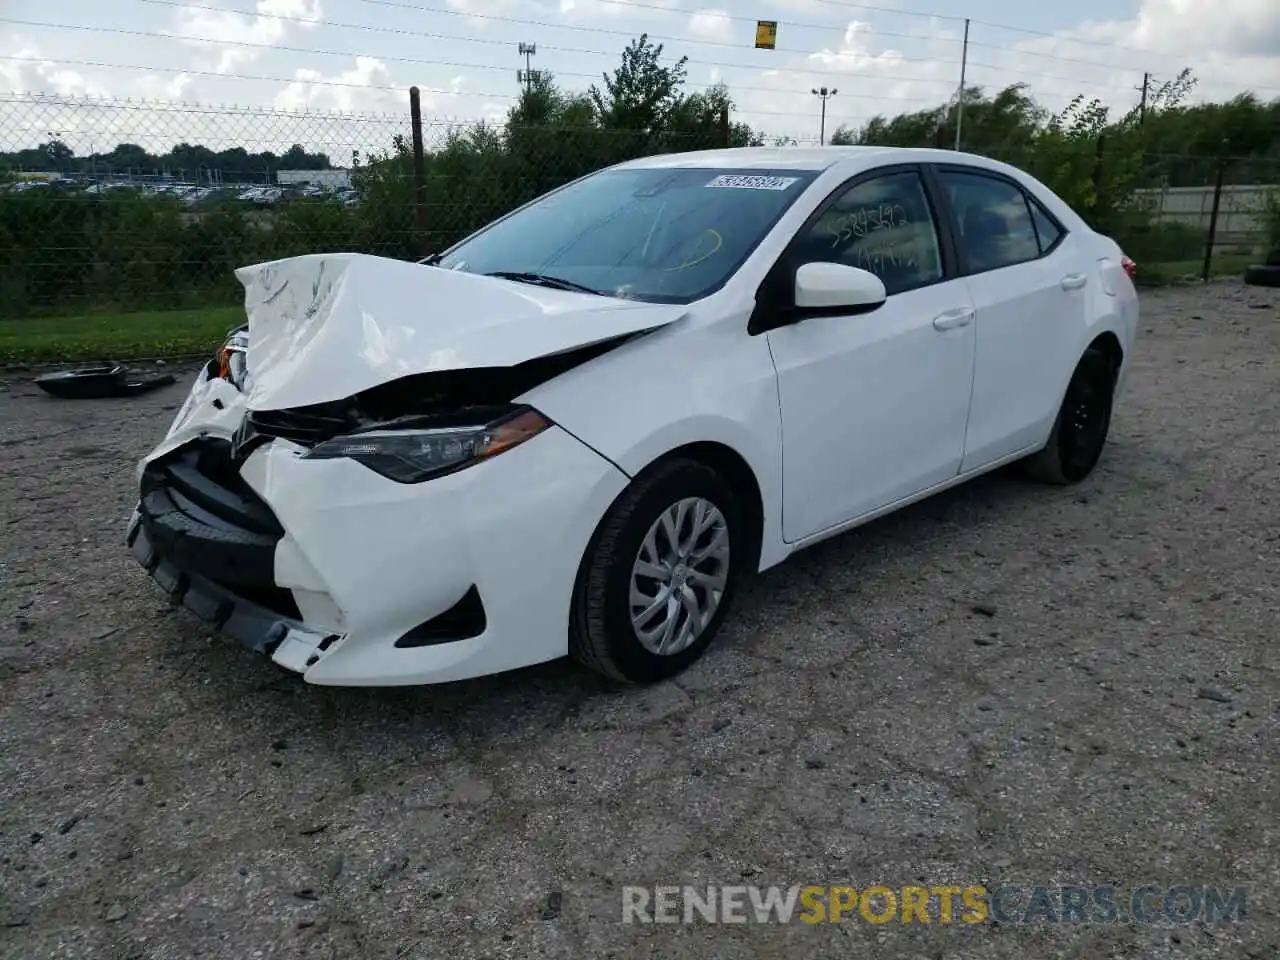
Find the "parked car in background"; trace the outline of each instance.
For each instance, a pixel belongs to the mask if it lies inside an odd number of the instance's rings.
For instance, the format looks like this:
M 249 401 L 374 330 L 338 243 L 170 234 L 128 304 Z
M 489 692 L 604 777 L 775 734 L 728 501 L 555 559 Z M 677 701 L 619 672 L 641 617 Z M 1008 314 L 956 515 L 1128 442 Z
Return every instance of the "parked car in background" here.
M 1088 476 L 1103 453 L 1115 399 L 1129 369 L 1139 312 L 1131 261 L 1040 182 L 1008 165 L 951 151 L 867 147 L 716 151 L 644 158 L 598 172 L 537 199 L 421 264 L 350 254 L 304 256 L 241 268 L 248 323 L 199 376 L 163 441 L 139 464 L 139 505 L 127 532 L 134 555 L 176 601 L 313 684 L 386 685 L 440 682 L 508 670 L 569 654 L 614 680 L 643 683 L 674 675 L 699 658 L 718 632 L 744 579 L 817 542 L 1013 461 L 1049 483 L 1072 484 Z

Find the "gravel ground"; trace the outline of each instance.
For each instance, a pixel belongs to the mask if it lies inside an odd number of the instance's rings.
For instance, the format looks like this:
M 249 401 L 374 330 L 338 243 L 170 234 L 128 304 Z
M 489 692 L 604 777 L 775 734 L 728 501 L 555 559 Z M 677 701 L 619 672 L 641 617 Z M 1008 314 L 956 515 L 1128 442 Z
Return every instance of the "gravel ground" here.
M 158 439 L 187 385 L 141 399 L 76 404 L 51 400 L 13 374 L 0 392 L 0 531 L 0 953 L 7 957 L 621 958 L 878 956 L 891 958 L 1280 957 L 1280 734 L 1280 562 L 1280 311 L 1275 291 L 1218 285 L 1148 293 L 1134 371 L 1100 470 L 1078 489 L 1044 489 L 1001 473 L 822 545 L 760 578 L 743 597 L 714 650 L 678 682 L 618 693 L 564 662 L 478 682 L 406 691 L 339 691 L 308 687 L 169 608 L 121 543 L 133 493 L 132 464 Z M 620 888 L 629 884 L 919 884 L 1249 885 L 1246 921 L 1211 925 L 917 924 L 623 925 Z

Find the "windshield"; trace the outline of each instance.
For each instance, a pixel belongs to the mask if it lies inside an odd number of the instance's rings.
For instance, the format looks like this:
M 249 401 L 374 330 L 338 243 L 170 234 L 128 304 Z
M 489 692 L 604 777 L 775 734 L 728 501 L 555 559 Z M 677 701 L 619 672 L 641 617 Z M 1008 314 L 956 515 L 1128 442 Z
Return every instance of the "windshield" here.
M 523 275 L 525 279 L 551 278 L 607 295 L 656 302 L 688 303 L 721 288 L 817 174 L 813 171 L 688 168 L 623 169 L 604 170 L 537 200 L 452 248 L 437 262 L 439 267 L 481 274 Z

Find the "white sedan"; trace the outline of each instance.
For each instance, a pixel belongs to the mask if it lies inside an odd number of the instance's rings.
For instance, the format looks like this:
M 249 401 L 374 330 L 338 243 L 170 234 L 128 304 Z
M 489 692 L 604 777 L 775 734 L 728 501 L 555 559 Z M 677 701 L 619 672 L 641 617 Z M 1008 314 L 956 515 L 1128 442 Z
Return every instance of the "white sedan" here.
M 1045 186 L 1019 170 L 965 153 L 889 148 L 753 149 L 648 157 L 600 171 L 541 197 L 421 264 L 350 254 L 304 256 L 240 269 L 248 323 L 201 374 L 163 442 L 139 464 L 140 500 L 127 537 L 135 556 L 177 602 L 314 684 L 371 686 L 446 682 L 571 656 L 616 680 L 643 684 L 676 674 L 702 655 L 719 629 L 744 578 L 811 544 L 1015 460 L 1050 483 L 1080 482 L 1097 464 L 1134 343 L 1138 314 L 1132 262 Z

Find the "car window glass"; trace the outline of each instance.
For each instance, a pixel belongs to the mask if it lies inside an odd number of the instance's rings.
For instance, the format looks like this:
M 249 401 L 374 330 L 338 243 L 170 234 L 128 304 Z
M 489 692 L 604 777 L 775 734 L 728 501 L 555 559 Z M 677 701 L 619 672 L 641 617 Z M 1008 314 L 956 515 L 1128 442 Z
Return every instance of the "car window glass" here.
M 1019 188 L 1005 181 L 978 174 L 942 171 L 939 178 L 948 192 L 960 231 L 961 242 L 968 255 L 970 270 L 977 272 L 1006 267 L 1038 258 L 1041 252 L 1025 196 Z
M 1034 223 L 1039 242 L 1040 253 L 1044 254 L 1056 244 L 1061 235 L 1062 231 L 1037 202 L 1031 199 L 1030 204 L 1032 218 Z
M 921 177 L 917 172 L 908 171 L 876 177 L 849 188 L 797 239 L 798 265 L 818 261 L 838 262 L 870 271 L 881 279 L 890 295 L 923 286 L 942 279 L 943 271 L 938 233 Z
M 438 262 L 439 267 L 475 273 L 536 274 L 584 286 L 601 293 L 643 301 L 685 303 L 701 298 L 725 284 L 817 175 L 814 170 L 671 167 L 627 167 L 600 171 L 536 200 L 448 249 Z

